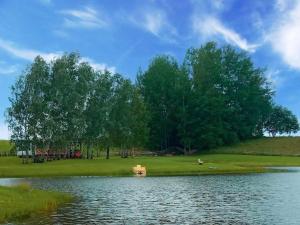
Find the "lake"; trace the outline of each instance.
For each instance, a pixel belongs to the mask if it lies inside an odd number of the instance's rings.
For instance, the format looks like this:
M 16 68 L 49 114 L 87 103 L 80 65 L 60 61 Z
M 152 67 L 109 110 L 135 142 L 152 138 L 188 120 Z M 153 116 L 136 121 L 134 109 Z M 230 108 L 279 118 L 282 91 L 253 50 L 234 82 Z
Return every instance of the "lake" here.
M 37 217 L 18 224 L 125 224 L 133 225 L 138 224 L 257 224 L 289 224 L 300 224 L 300 168 L 293 168 L 294 172 L 288 172 L 244 175 L 219 175 L 174 177 L 82 177 L 39 179 L 0 179 L 0 184 L 11 185 L 25 180 L 31 183 L 34 188 L 48 189 L 68 192 L 77 196 L 75 201 L 61 208 L 51 215 Z

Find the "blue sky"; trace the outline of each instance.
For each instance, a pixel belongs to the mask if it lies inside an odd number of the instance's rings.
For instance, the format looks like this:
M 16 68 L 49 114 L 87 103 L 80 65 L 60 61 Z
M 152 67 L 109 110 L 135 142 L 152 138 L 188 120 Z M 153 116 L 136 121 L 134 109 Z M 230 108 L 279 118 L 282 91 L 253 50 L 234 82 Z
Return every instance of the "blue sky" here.
M 107 69 L 118 72 L 129 78 L 134 79 L 139 68 L 145 69 L 152 57 L 158 54 L 170 54 L 181 62 L 187 48 L 200 46 L 207 41 L 216 40 L 220 45 L 228 43 L 249 53 L 256 66 L 267 68 L 266 75 L 276 91 L 275 102 L 289 108 L 300 118 L 300 107 L 298 99 L 300 95 L 300 1 L 290 0 L 223 0 L 185 0 L 126 0 L 98 0 L 0 0 L 0 139 L 9 138 L 9 132 L 5 123 L 4 113 L 9 104 L 10 87 L 21 73 L 37 54 L 49 61 L 65 52 L 76 51 L 97 70 Z

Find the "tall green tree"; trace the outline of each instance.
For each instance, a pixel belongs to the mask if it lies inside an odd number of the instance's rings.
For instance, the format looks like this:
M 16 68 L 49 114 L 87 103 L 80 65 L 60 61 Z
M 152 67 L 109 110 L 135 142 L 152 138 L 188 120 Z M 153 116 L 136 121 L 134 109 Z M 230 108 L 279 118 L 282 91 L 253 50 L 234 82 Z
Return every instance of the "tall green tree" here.
M 88 99 L 90 95 L 91 86 L 94 80 L 94 73 L 91 67 L 86 63 L 79 63 L 79 55 L 75 53 L 71 53 L 71 54 L 63 56 L 53 61 L 51 67 L 52 72 L 50 76 L 51 87 L 50 94 L 51 92 L 49 103 L 50 105 L 52 122 L 51 126 L 53 143 L 62 147 L 66 146 L 71 142 L 77 142 L 81 140 L 85 131 L 86 124 L 83 116 L 85 111 Z
M 184 71 L 182 70 L 174 59 L 168 56 L 159 56 L 154 58 L 146 71 L 138 75 L 138 84 L 145 101 L 146 106 L 149 113 L 150 120 L 149 124 L 150 132 L 150 138 L 149 143 L 151 148 L 163 150 L 180 145 L 180 140 L 177 126 L 179 121 L 178 114 L 179 105 L 181 109 L 186 96 L 183 96 L 184 91 L 180 90 L 185 86 L 180 82 L 184 82 Z
M 143 147 L 148 139 L 148 130 L 147 126 L 148 118 L 146 109 L 144 103 L 143 99 L 138 90 L 128 79 L 119 79 L 118 85 L 115 90 L 114 97 L 111 103 L 112 105 L 112 109 L 110 119 L 114 126 L 112 130 L 111 129 L 111 134 L 114 140 L 114 144 L 121 149 L 122 156 L 127 158 L 129 149 Z
M 274 137 L 278 134 L 280 134 L 280 135 L 285 133 L 290 135 L 291 133 L 295 133 L 300 130 L 299 129 L 299 124 L 297 119 L 295 115 L 289 110 L 281 106 L 275 105 L 274 105 L 268 119 L 267 120 L 265 124 L 265 129 L 268 133 Z
M 111 130 L 113 129 L 114 125 L 111 119 L 112 103 L 114 96 L 114 89 L 118 86 L 117 83 L 118 78 L 117 78 L 108 71 L 102 72 L 97 72 L 95 80 L 91 88 L 92 89 L 91 94 L 88 100 L 86 109 L 85 114 L 86 126 L 87 124 L 85 136 L 87 140 L 92 140 L 104 148 L 107 148 L 107 158 L 109 158 L 109 149 L 113 142 L 111 134 Z
M 194 109 L 192 117 L 194 134 L 193 141 L 193 145 L 198 148 L 212 148 L 224 144 L 224 140 L 223 136 L 226 132 L 227 123 L 224 119 L 227 113 L 227 109 L 224 96 L 222 92 L 222 85 L 223 81 L 222 76 L 222 53 L 221 49 L 218 49 L 215 43 L 208 43 L 205 45 L 198 49 L 188 49 L 184 64 L 189 68 L 190 75 L 192 79 L 193 91 L 193 95 L 192 104 Z
M 49 95 L 49 67 L 45 61 L 40 57 L 36 57 L 33 63 L 18 80 L 12 88 L 12 96 L 10 99 L 11 105 L 8 109 L 7 114 L 7 118 L 11 132 L 12 130 L 12 139 L 15 143 L 17 147 L 28 152 L 29 149 L 33 151 L 32 145 L 39 146 L 43 146 L 49 138 L 49 133 L 47 128 L 49 117 L 49 110 L 47 102 Z
M 224 93 L 226 100 L 226 105 L 230 110 L 231 120 L 228 121 L 231 124 L 232 130 L 236 131 L 239 140 L 242 140 L 250 138 L 254 136 L 261 136 L 263 132 L 263 124 L 270 113 L 272 104 L 272 100 L 274 92 L 272 90 L 264 75 L 265 70 L 254 66 L 249 56 L 244 52 L 239 52 L 229 45 L 222 48 L 224 62 L 222 68 L 225 79 Z
M 92 88 L 93 90 L 88 102 L 85 114 L 87 125 L 86 133 L 85 136 L 101 145 L 107 149 L 107 158 L 109 158 L 109 151 L 110 147 L 117 147 L 122 149 L 124 154 L 128 149 L 133 148 L 143 147 L 148 138 L 147 118 L 147 113 L 143 99 L 138 90 L 131 82 L 132 81 L 123 78 L 118 74 L 112 74 L 106 70 L 104 73 L 98 73 L 96 79 Z
M 147 145 L 149 137 L 149 129 L 148 125 L 149 121 L 149 112 L 148 112 L 145 104 L 144 99 L 141 94 L 139 89 L 136 86 L 132 85 L 131 95 L 130 100 L 130 115 L 128 119 L 130 130 L 130 139 L 129 143 L 131 148 L 143 148 Z
M 29 115 L 29 110 L 28 103 L 31 102 L 26 89 L 26 80 L 23 74 L 16 82 L 12 87 L 12 96 L 9 98 L 11 105 L 7 110 L 6 119 L 8 123 L 8 126 L 12 134 L 11 137 L 11 141 L 15 143 L 16 149 L 24 151 L 25 148 L 28 156 L 28 146 L 29 148 L 28 142 L 30 139 L 30 135 L 28 132 L 30 126 Z
M 194 110 L 193 122 L 195 138 L 193 138 L 195 147 L 201 148 L 212 148 L 224 144 L 229 144 L 238 141 L 262 135 L 263 131 L 263 123 L 269 112 L 271 107 L 273 93 L 264 77 L 264 70 L 255 67 L 248 56 L 243 52 L 239 52 L 230 46 L 219 48 L 214 42 L 210 42 L 197 49 L 189 49 L 185 59 L 185 64 L 192 78 L 192 84 L 194 96 L 192 102 Z

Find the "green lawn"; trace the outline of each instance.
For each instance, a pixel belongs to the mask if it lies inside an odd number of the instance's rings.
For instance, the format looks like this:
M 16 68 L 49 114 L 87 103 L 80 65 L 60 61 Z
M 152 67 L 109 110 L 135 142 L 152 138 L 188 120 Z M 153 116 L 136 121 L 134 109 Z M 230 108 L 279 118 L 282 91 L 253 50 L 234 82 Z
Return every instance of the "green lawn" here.
M 262 138 L 245 142 L 232 146 L 215 149 L 204 155 L 186 156 L 154 157 L 141 157 L 122 159 L 119 157 L 113 157 L 109 160 L 102 158 L 91 160 L 64 160 L 42 163 L 44 164 L 33 164 L 23 165 L 20 159 L 15 157 L 0 157 L 0 177 L 32 177 L 67 176 L 96 175 L 94 176 L 127 176 L 132 175 L 131 168 L 138 163 L 147 166 L 147 175 L 153 176 L 164 175 L 182 175 L 205 174 L 236 173 L 263 172 L 268 171 L 265 167 L 272 166 L 300 166 L 300 157 L 295 157 L 300 155 L 300 137 L 279 137 L 277 138 Z M 197 161 L 198 157 L 205 161 L 204 165 L 198 165 Z
M 267 137 L 263 138 L 257 139 L 247 141 L 231 146 L 222 147 L 217 149 L 211 150 L 210 153 L 218 153 L 241 154 L 264 155 L 279 155 L 300 156 L 300 137 L 278 137 L 272 138 Z
M 47 213 L 56 209 L 60 205 L 71 200 L 73 198 L 66 194 L 54 192 L 38 190 L 32 190 L 29 185 L 24 184 L 19 186 L 13 187 L 6 187 L 0 186 L 0 223 L 4 223 L 10 221 L 17 221 L 37 214 L 38 213 Z
M 189 175 L 235 173 L 267 172 L 266 166 L 300 166 L 300 157 L 276 156 L 264 156 L 221 154 L 208 154 L 210 155 L 186 156 L 154 157 L 140 157 L 123 159 L 119 157 L 114 157 L 108 160 L 104 159 L 84 160 L 63 160 L 48 162 L 40 164 L 22 164 L 20 159 L 15 157 L 4 157 L 0 158 L 0 177 L 38 177 L 61 176 L 132 176 L 132 167 L 139 163 L 147 167 L 147 175 L 153 176 L 166 175 Z M 200 158 L 204 161 L 204 165 L 197 165 L 197 159 Z

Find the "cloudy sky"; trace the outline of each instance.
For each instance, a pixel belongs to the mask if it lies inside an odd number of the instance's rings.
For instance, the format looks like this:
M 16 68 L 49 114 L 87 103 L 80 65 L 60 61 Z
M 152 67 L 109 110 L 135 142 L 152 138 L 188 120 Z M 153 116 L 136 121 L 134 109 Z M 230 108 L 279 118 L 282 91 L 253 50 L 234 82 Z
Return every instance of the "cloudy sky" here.
M 64 52 L 76 51 L 96 69 L 107 69 L 118 72 L 134 80 L 139 67 L 145 69 L 151 58 L 158 54 L 170 54 L 181 62 L 187 48 L 200 46 L 207 41 L 216 40 L 220 45 L 228 43 L 240 49 L 248 52 L 257 66 L 267 68 L 266 75 L 272 82 L 276 91 L 275 102 L 289 108 L 300 118 L 300 4 L 300 0 L 223 0 L 188 0 L 184 1 L 180 0 L 100 0 L 0 0 L 0 139 L 9 138 L 9 134 L 5 122 L 4 113 L 9 104 L 10 87 L 35 56 L 41 55 L 48 61 Z

